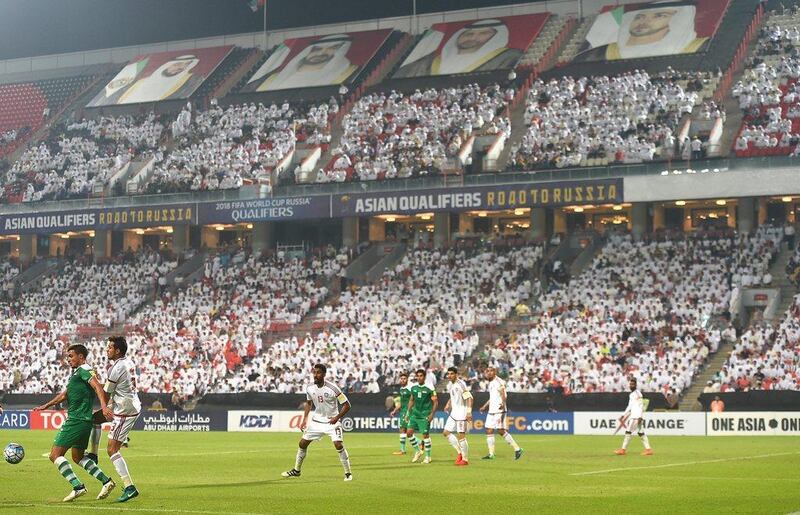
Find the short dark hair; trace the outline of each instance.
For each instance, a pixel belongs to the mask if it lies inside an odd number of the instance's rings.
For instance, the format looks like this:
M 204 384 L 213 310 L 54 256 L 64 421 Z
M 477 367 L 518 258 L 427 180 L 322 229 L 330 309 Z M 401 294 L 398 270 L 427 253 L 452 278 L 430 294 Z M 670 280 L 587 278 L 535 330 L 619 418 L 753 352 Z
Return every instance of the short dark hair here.
M 326 374 L 327 371 L 327 367 L 323 364 L 319 363 L 313 366 L 315 367 L 312 368 L 319 370 L 324 374 Z
M 423 369 L 419 369 L 414 373 L 416 374 L 423 373 L 421 374 L 425 375 L 427 374 L 425 370 Z
M 112 336 L 107 339 L 113 344 L 114 348 L 120 351 L 122 356 L 125 356 L 128 348 L 126 338 L 120 335 L 121 336 Z
M 88 357 L 88 351 L 86 347 L 82 344 L 73 344 L 68 347 L 67 352 L 72 351 L 86 358 Z
M 448 372 L 452 372 L 457 374 L 458 373 L 458 369 L 454 366 L 452 366 L 447 369 Z
M 410 375 L 406 372 L 401 372 L 400 375 L 400 377 L 407 377 Z

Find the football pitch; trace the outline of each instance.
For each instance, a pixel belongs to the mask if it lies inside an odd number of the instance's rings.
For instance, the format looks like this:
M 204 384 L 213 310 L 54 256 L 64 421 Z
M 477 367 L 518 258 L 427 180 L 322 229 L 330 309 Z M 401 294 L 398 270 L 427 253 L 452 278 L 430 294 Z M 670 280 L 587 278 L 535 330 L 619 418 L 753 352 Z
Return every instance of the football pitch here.
M 354 481 L 346 483 L 336 452 L 328 439 L 311 445 L 300 479 L 282 479 L 279 473 L 292 467 L 299 433 L 134 433 L 130 449 L 123 450 L 141 496 L 125 504 L 113 503 L 121 486 L 105 501 L 95 501 L 100 484 L 79 467 L 74 468 L 90 492 L 70 505 L 59 502 L 71 488 L 42 453 L 48 452 L 54 433 L 42 431 L 0 431 L 1 445 L 14 441 L 26 447 L 26 459 L 18 466 L 0 462 L 0 513 L 83 513 L 119 510 L 132 513 L 237 514 L 272 513 L 531 513 L 790 513 L 800 511 L 800 437 L 650 437 L 656 455 L 640 456 L 641 443 L 634 438 L 627 456 L 612 455 L 622 438 L 607 436 L 516 436 L 526 455 L 514 462 L 512 450 L 499 439 L 495 461 L 480 461 L 486 450 L 484 435 L 470 435 L 471 460 L 469 467 L 453 467 L 454 451 L 440 435 L 433 435 L 433 464 L 410 464 L 410 456 L 392 456 L 397 447 L 396 434 L 346 434 L 345 441 L 351 456 Z M 118 479 L 106 454 L 102 453 L 99 465 L 111 476 Z

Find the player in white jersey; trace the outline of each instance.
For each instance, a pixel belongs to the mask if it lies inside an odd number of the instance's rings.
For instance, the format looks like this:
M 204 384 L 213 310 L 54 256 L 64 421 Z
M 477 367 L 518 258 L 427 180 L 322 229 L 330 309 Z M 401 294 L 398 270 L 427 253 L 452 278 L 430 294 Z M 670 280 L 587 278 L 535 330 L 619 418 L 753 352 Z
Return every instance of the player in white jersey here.
M 484 460 L 492 460 L 495 456 L 495 439 L 494 432 L 497 431 L 500 435 L 515 451 L 515 461 L 521 458 L 523 451 L 515 441 L 507 429 L 507 398 L 505 382 L 496 375 L 496 368 L 490 367 L 485 370 L 485 377 L 488 381 L 489 400 L 478 410 L 482 413 L 488 410 L 485 423 L 487 437 L 488 455 L 482 458 Z
M 443 435 L 455 449 L 458 455 L 454 465 L 461 466 L 468 466 L 469 456 L 469 446 L 466 437 L 468 427 L 472 420 L 473 397 L 465 382 L 458 378 L 458 373 L 456 367 L 449 367 L 447 373 L 448 380 L 447 389 L 449 399 L 444 409 L 449 415 L 444 428 Z
M 306 391 L 307 399 L 300 429 L 305 432 L 300 440 L 294 468 L 282 473 L 282 477 L 300 477 L 302 464 L 307 454 L 307 449 L 311 442 L 318 440 L 326 435 L 330 437 L 337 451 L 345 473 L 344 481 L 349 481 L 353 479 L 350 463 L 349 456 L 343 445 L 343 433 L 341 420 L 350 409 L 350 403 L 342 391 L 333 383 L 325 380 L 327 368 L 324 364 L 316 364 L 313 371 L 314 383 L 307 386 Z M 314 410 L 309 424 L 308 417 L 313 405 Z
M 116 501 L 125 502 L 140 495 L 131 478 L 127 464 L 120 451 L 122 447 L 140 414 L 141 404 L 138 394 L 137 384 L 134 364 L 126 357 L 128 346 L 124 336 L 111 336 L 108 340 L 106 352 L 111 365 L 108 372 L 104 389 L 108 396 L 108 407 L 102 412 L 106 420 L 112 422 L 108 437 L 107 452 L 125 487 L 122 494 Z M 99 426 L 95 426 L 95 431 L 100 432 Z M 96 436 L 92 434 L 93 444 Z
M 649 456 L 653 454 L 648 438 L 644 432 L 643 420 L 645 408 L 645 400 L 642 394 L 637 387 L 637 381 L 633 376 L 629 380 L 629 387 L 631 391 L 629 395 L 629 402 L 625 412 L 619 419 L 620 425 L 625 428 L 625 435 L 621 449 L 616 449 L 615 454 L 620 455 L 625 455 L 627 451 L 627 447 L 631 439 L 633 431 L 637 431 L 641 439 L 645 449 L 641 455 Z

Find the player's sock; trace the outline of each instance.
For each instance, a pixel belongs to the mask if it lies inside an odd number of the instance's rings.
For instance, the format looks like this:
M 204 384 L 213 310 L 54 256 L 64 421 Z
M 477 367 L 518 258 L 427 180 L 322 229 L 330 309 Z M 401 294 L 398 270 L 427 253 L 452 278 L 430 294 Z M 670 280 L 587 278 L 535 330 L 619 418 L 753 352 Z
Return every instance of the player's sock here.
M 431 456 L 431 451 L 432 441 L 430 437 L 424 439 L 425 454 L 429 459 Z
M 449 434 L 447 437 L 448 441 L 451 445 L 456 451 L 457 453 L 461 454 L 461 448 L 459 444 L 459 442 L 457 438 L 454 434 Z
M 488 435 L 487 437 L 487 441 L 488 451 L 490 456 L 494 456 L 495 452 L 495 436 L 493 435 Z
M 102 434 L 102 428 L 99 424 L 93 426 L 90 439 L 90 444 L 89 453 L 97 456 L 98 452 L 99 445 Z
M 350 464 L 349 455 L 344 447 L 340 450 L 338 450 L 340 460 L 344 469 L 345 474 L 351 474 L 351 468 Z
M 128 470 L 126 462 L 122 456 L 119 452 L 118 452 L 113 455 L 110 458 L 115 468 L 123 483 L 126 488 L 133 485 L 133 483 Z
M 405 453 L 406 451 L 406 441 L 407 437 L 405 433 L 401 433 L 399 438 L 400 442 L 400 450 Z
M 469 446 L 468 442 L 466 438 L 462 439 L 464 440 L 458 440 L 459 444 L 460 442 L 460 447 L 463 461 L 467 461 L 470 459 L 468 458 L 469 452 Z
M 623 451 L 624 450 L 626 450 L 628 445 L 631 439 L 631 433 L 627 432 L 626 431 L 622 446 Z
M 646 434 L 641 434 L 640 437 L 645 448 L 645 449 L 649 449 L 651 448 L 649 442 L 649 440 Z
M 55 465 L 63 477 L 71 484 L 74 489 L 76 489 L 83 486 L 81 482 L 74 473 L 73 469 L 67 459 L 62 456 L 57 458 L 54 462 Z
M 520 450 L 520 447 L 509 432 L 506 432 L 503 436 L 504 440 L 516 451 Z
M 104 473 L 94 461 L 88 458 L 84 457 L 78 464 L 85 469 L 88 473 L 94 477 L 99 481 L 104 484 L 109 481 L 110 478 L 106 475 Z
M 306 456 L 307 452 L 305 449 L 298 449 L 296 456 L 296 462 L 294 468 L 295 470 L 300 471 L 304 460 Z
M 413 448 L 417 451 L 419 451 L 419 441 L 416 437 L 415 435 L 411 437 L 409 442 Z

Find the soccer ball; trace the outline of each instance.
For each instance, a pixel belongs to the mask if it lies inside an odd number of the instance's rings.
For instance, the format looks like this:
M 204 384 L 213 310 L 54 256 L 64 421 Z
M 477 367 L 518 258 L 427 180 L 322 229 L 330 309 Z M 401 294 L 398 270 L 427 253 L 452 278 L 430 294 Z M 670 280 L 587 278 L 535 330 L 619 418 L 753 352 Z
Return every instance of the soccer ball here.
M 20 445 L 16 443 L 9 443 L 4 450 L 4 457 L 7 462 L 11 464 L 16 464 L 20 463 L 23 459 L 25 454 L 24 448 Z

